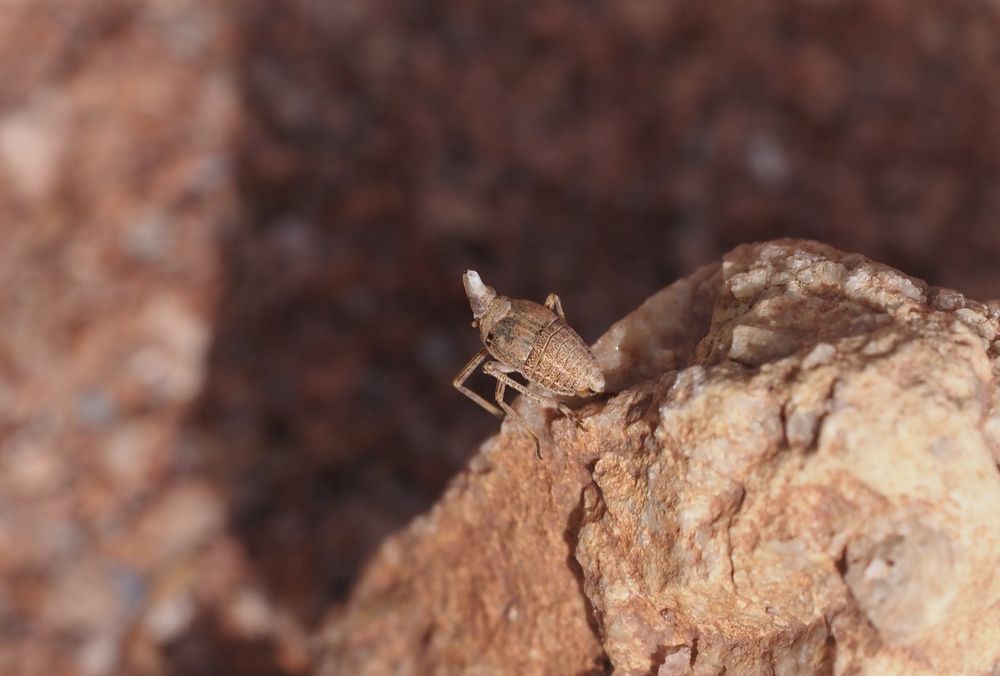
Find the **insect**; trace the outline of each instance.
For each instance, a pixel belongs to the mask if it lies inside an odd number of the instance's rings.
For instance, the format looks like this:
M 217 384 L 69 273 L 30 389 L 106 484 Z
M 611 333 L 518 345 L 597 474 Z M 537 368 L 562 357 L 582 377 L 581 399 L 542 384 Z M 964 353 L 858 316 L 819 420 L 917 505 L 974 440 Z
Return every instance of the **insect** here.
M 526 423 L 504 400 L 505 390 L 509 386 L 538 403 L 550 402 L 579 425 L 579 419 L 566 405 L 555 399 L 554 395 L 572 395 L 587 397 L 604 391 L 605 380 L 593 353 L 584 341 L 567 323 L 560 299 L 555 293 L 550 293 L 543 306 L 527 300 L 513 299 L 500 295 L 483 281 L 475 270 L 467 270 L 463 276 L 463 282 L 473 314 L 472 328 L 478 328 L 484 346 L 461 370 L 453 380 L 454 387 L 494 415 L 501 417 L 505 414 L 533 439 L 537 458 L 542 459 L 539 439 Z M 494 359 L 485 363 L 483 371 L 497 380 L 495 398 L 498 408 L 464 385 L 465 381 L 489 355 Z M 531 391 L 510 376 L 511 372 L 519 372 L 530 382 L 541 386 L 551 394 L 547 396 Z

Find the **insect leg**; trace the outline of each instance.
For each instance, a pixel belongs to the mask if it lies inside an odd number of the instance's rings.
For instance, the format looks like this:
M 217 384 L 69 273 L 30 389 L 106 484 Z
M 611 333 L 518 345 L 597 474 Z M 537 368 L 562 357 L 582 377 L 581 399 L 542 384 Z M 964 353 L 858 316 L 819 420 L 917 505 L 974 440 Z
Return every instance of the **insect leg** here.
M 530 399 L 542 405 L 549 404 L 556 406 L 559 411 L 571 419 L 579 426 L 581 422 L 574 412 L 562 403 L 550 397 L 544 396 L 529 390 L 523 385 L 501 371 L 501 365 L 497 362 L 491 361 L 484 365 L 484 372 L 516 390 Z
M 549 293 L 544 303 L 545 307 L 553 311 L 564 321 L 566 321 L 565 313 L 562 307 L 561 301 L 558 295 L 554 293 Z
M 464 383 L 472 373 L 484 360 L 489 353 L 484 347 L 463 367 L 453 380 L 453 386 L 486 410 L 498 417 L 502 417 L 503 413 L 495 406 L 476 393 L 467 388 Z
M 498 378 L 496 387 L 495 398 L 497 402 L 509 418 L 513 419 L 521 429 L 533 438 L 537 458 L 541 461 L 542 457 L 540 450 L 540 442 L 536 434 L 530 429 L 525 421 L 504 401 L 505 387 L 504 381 Z

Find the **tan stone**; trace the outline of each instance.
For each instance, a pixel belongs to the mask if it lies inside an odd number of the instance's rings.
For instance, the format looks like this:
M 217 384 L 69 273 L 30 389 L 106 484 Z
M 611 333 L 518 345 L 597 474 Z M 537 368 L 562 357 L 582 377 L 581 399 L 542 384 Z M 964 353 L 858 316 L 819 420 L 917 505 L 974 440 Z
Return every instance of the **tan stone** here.
M 594 347 L 614 395 L 581 408 L 588 425 L 583 429 L 521 400 L 520 411 L 543 435 L 544 462 L 534 460 L 531 440 L 507 423 L 454 481 L 435 509 L 386 542 L 362 578 L 348 607 L 332 618 L 323 636 L 325 673 L 578 673 L 593 670 L 629 674 L 990 673 L 1000 661 L 1000 477 L 998 469 L 997 307 L 934 288 L 879 264 L 811 242 L 781 241 L 738 248 L 724 259 L 661 291 L 610 330 Z

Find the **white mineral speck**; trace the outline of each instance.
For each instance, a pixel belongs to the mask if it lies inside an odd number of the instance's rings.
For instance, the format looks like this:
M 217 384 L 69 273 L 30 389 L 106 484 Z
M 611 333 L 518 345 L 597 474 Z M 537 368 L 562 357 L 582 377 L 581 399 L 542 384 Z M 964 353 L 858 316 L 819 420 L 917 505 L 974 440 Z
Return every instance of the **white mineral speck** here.
M 940 289 L 934 298 L 933 302 L 933 306 L 937 309 L 948 311 L 964 307 L 965 303 L 965 298 L 960 292 L 950 289 Z
M 103 676 L 113 673 L 119 660 L 119 650 L 118 639 L 112 634 L 105 633 L 92 638 L 85 643 L 78 654 L 78 664 L 82 673 L 86 676 Z
M 259 591 L 247 589 L 241 592 L 231 606 L 229 615 L 233 623 L 244 636 L 264 636 L 271 630 L 273 623 L 273 614 L 272 609 L 267 600 Z
M 828 343 L 823 342 L 816 345 L 803 360 L 802 367 L 805 371 L 828 363 L 835 357 L 837 351 L 835 347 Z
M 166 643 L 179 636 L 189 625 L 194 618 L 195 612 L 195 605 L 188 595 L 177 595 L 159 602 L 152 607 L 145 618 L 145 625 L 151 636 L 159 643 Z
M 776 332 L 765 328 L 746 325 L 741 325 L 734 328 L 732 332 L 732 340 L 728 356 L 735 361 L 746 362 L 754 362 L 759 355 L 761 350 L 774 341 Z
M 768 277 L 766 268 L 756 268 L 749 271 L 735 275 L 730 279 L 729 283 L 730 289 L 734 297 L 740 300 L 752 298 L 758 295 L 766 285 Z
M 49 95 L 40 95 L 26 107 L 0 118 L 0 169 L 5 170 L 8 186 L 22 197 L 33 200 L 45 199 L 56 189 L 59 178 L 59 170 L 68 135 L 67 107 L 56 97 Z

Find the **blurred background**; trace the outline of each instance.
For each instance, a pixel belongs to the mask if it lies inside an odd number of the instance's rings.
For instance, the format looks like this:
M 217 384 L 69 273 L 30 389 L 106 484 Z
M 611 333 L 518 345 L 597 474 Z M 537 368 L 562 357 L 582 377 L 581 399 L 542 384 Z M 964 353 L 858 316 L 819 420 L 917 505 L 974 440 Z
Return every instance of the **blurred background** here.
M 590 342 L 649 295 L 742 242 L 785 236 L 816 238 L 982 300 L 1000 297 L 1000 6 L 995 1 L 809 0 L 770 2 L 394 0 L 8 0 L 0 4 L 0 584 L 0 674 L 308 674 L 311 637 L 345 599 L 364 562 L 383 538 L 428 507 L 498 422 L 452 389 L 451 377 L 480 346 L 459 279 L 471 267 L 504 294 L 540 300 L 557 290 L 572 323 Z

